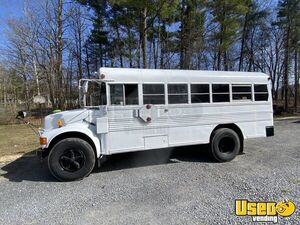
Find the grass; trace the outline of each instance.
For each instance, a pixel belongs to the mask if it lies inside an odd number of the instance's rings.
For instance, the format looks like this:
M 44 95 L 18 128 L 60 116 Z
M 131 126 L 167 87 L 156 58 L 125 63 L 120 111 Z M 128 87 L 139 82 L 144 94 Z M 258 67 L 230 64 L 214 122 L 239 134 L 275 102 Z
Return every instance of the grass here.
M 38 148 L 39 146 L 39 140 L 37 135 L 32 131 L 28 125 L 22 124 L 18 124 L 14 125 L 0 125 L 0 157 L 2 156 L 18 154 L 23 154 L 28 153 Z

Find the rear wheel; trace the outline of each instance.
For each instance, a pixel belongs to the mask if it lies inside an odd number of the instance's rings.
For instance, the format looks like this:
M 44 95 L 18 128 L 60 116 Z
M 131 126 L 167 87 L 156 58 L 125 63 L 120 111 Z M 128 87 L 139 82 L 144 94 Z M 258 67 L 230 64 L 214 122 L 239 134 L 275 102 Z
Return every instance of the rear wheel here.
M 221 128 L 217 130 L 212 134 L 212 136 L 210 146 L 210 154 L 216 161 L 223 162 L 227 162 L 233 160 L 240 151 L 241 147 L 241 142 L 239 137 L 237 133 L 234 131 L 228 128 Z
M 69 181 L 78 180 L 83 178 L 89 175 L 93 169 L 95 164 L 95 156 L 94 151 L 90 144 L 83 140 L 79 138 L 69 138 L 62 140 L 55 145 L 52 149 L 48 157 L 48 166 L 50 171 L 54 177 L 61 181 Z

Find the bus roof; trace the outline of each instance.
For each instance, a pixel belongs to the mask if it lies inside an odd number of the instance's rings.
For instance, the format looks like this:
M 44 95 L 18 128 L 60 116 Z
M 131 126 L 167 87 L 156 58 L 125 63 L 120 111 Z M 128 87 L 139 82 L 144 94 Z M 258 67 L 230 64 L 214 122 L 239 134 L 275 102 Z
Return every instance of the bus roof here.
M 187 82 L 185 83 L 196 82 L 236 82 L 248 82 L 246 83 L 254 82 L 267 83 L 269 76 L 266 74 L 258 72 L 244 72 L 222 71 L 210 71 L 188 70 L 177 70 L 155 69 L 146 69 L 124 68 L 114 68 L 102 67 L 99 71 L 99 78 L 104 75 L 105 77 L 103 80 L 111 82 L 130 83 L 130 82 L 139 83 L 160 83 L 158 82 L 166 83 Z

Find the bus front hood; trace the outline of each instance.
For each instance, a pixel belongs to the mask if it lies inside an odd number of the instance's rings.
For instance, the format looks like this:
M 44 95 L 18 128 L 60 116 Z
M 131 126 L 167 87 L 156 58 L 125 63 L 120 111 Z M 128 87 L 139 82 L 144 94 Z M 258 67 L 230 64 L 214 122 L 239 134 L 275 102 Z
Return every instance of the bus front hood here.
M 89 109 L 83 108 L 85 109 L 79 109 L 64 111 L 56 113 L 51 114 L 45 117 L 44 122 L 44 130 L 49 130 L 58 128 L 61 126 L 65 126 L 72 123 L 81 122 L 87 119 L 89 115 Z

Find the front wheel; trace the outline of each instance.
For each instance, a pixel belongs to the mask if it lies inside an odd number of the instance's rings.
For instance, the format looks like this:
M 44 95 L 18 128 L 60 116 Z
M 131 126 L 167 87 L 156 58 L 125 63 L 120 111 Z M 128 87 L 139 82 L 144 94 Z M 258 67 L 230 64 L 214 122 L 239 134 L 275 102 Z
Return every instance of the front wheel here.
M 52 149 L 48 157 L 48 166 L 50 171 L 54 177 L 61 181 L 69 181 L 78 180 L 83 178 L 89 175 L 93 169 L 95 164 L 95 156 L 94 151 L 90 144 L 83 140 L 79 138 L 66 138 L 57 143 Z
M 217 130 L 212 134 L 212 136 L 210 146 L 210 154 L 216 161 L 223 162 L 227 162 L 233 160 L 239 152 L 241 147 L 241 142 L 239 137 L 237 133 L 234 131 L 228 128 L 221 128 Z

